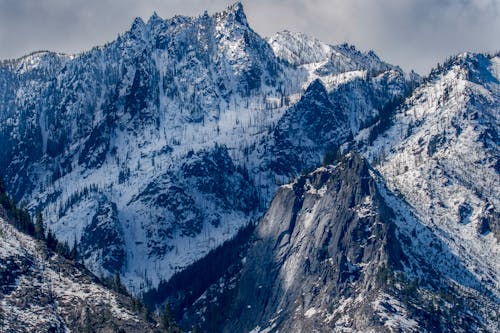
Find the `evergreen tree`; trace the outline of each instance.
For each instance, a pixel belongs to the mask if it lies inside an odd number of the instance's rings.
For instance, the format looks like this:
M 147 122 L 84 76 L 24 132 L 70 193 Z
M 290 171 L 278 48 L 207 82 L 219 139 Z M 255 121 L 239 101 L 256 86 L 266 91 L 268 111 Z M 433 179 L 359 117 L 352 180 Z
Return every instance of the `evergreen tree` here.
M 132 303 L 133 309 L 137 312 L 141 313 L 143 309 L 143 305 L 140 299 L 138 298 L 134 298 Z
M 75 237 L 73 244 L 73 245 L 70 252 L 70 259 L 77 260 L 78 260 L 78 257 L 77 242 Z
M 9 209 L 10 203 L 10 202 L 9 198 L 6 192 L 6 188 L 3 179 L 0 178 L 0 205 L 2 205 L 5 209 Z
M 36 238 L 41 240 L 45 239 L 45 230 L 44 228 L 42 214 L 40 210 L 39 209 L 36 213 L 35 232 L 35 236 Z
M 16 215 L 17 211 L 17 209 L 15 209 L 17 205 L 17 203 L 14 197 L 11 197 L 10 200 L 10 209 L 14 210 L 13 211 L 14 216 L 17 217 Z
M 3 332 L 4 326 L 5 315 L 2 306 L 0 306 L 0 331 Z
M 115 275 L 113 283 L 113 289 L 117 292 L 123 294 L 127 294 L 127 292 L 126 287 L 122 284 L 119 272 L 115 272 Z
M 87 333 L 93 333 L 94 331 L 92 327 L 91 319 L 90 314 L 89 308 L 86 305 L 85 309 L 84 322 L 84 332 Z
M 55 250 L 57 246 L 57 241 L 54 235 L 50 229 L 49 229 L 47 233 L 46 243 L 48 248 L 52 250 Z
M 151 321 L 151 314 L 150 310 L 148 306 L 144 306 L 144 310 L 143 315 L 145 321 Z
M 168 330 L 174 327 L 175 327 L 175 320 L 172 311 L 171 306 L 169 302 L 168 301 L 165 305 L 165 309 L 162 315 L 161 319 L 161 323 L 163 328 Z
M 67 258 L 69 257 L 69 253 L 70 251 L 67 242 L 63 243 L 56 240 L 55 239 L 56 251 L 57 253 L 62 256 Z

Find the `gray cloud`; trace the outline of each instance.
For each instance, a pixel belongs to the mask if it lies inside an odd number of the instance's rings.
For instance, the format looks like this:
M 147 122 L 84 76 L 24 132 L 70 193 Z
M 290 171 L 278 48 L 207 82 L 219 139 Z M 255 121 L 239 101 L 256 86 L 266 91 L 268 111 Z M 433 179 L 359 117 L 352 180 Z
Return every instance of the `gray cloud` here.
M 363 50 L 373 49 L 384 60 L 402 66 L 405 70 L 414 69 L 423 74 L 427 73 L 431 67 L 448 56 L 465 51 L 482 52 L 499 50 L 498 36 L 500 29 L 500 0 L 272 0 L 243 0 L 250 24 L 260 35 L 267 36 L 284 29 L 304 32 L 330 43 L 348 42 Z M 0 58 L 19 57 L 34 50 L 47 49 L 69 53 L 75 53 L 112 40 L 119 34 L 128 29 L 134 17 L 139 16 L 146 19 L 155 11 L 162 17 L 170 17 L 177 14 L 193 16 L 201 14 L 205 9 L 211 12 L 222 10 L 233 1 L 226 0 L 14 0 L 0 0 Z

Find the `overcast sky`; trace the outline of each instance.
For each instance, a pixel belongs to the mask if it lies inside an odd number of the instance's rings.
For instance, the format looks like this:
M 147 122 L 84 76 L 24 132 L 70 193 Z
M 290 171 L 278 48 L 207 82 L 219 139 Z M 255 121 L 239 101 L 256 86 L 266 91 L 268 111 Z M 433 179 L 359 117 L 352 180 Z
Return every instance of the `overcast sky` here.
M 365 51 L 372 49 L 384 60 L 401 66 L 406 70 L 414 69 L 421 74 L 427 74 L 430 68 L 450 55 L 465 51 L 482 52 L 494 52 L 500 50 L 500 0 L 248 0 L 243 2 L 250 25 L 264 37 L 284 29 L 303 32 L 332 44 L 348 42 Z M 155 10 L 162 18 L 169 18 L 177 14 L 198 16 L 206 9 L 211 13 L 222 10 L 235 1 L 220 0 L 0 0 L 0 59 L 19 57 L 32 51 L 45 49 L 68 53 L 76 53 L 112 40 L 129 28 L 134 17 L 139 16 L 147 20 Z

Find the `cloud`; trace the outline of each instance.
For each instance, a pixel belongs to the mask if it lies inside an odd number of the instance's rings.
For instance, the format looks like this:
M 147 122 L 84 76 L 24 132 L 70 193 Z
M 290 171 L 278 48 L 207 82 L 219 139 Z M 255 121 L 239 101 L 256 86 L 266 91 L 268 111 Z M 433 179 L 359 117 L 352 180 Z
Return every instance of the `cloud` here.
M 438 61 L 442 61 L 448 56 L 465 51 L 473 51 L 477 52 L 492 51 L 500 47 L 497 42 L 500 29 L 499 0 L 493 0 L 348 0 L 322 0 L 296 1 L 274 1 L 281 6 L 288 4 L 298 9 L 291 13 L 286 12 L 287 17 L 280 20 L 288 22 L 291 29 L 304 31 L 330 43 L 339 43 L 346 41 L 364 50 L 372 49 L 384 59 L 392 63 L 400 65 L 407 70 L 414 68 L 425 75 Z M 260 21 L 257 14 L 254 21 L 259 28 L 267 33 L 280 29 L 271 16 L 280 11 L 278 7 L 265 21 Z M 250 18 L 254 11 L 249 11 Z
M 303 32 L 317 37 L 326 42 L 335 43 L 348 42 L 363 50 L 372 49 L 387 61 L 399 65 L 408 70 L 413 68 L 425 75 L 433 65 L 451 55 L 465 51 L 497 51 L 500 46 L 497 42 L 500 29 L 500 6 L 498 0 L 273 0 L 243 0 L 250 24 L 260 35 L 267 36 L 284 29 Z M 0 0 L 0 58 L 18 57 L 33 50 L 46 49 L 70 53 L 79 52 L 115 39 L 117 35 L 128 29 L 134 17 L 139 16 L 146 19 L 155 11 L 164 18 L 179 14 L 194 16 L 201 14 L 205 9 L 211 12 L 222 10 L 232 2 L 225 0 L 72 0 Z

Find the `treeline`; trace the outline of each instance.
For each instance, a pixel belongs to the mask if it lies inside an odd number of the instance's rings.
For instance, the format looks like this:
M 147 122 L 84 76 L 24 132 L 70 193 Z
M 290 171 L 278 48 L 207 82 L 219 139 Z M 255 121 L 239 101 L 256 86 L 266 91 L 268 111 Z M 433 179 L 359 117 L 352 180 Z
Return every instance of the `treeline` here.
M 78 256 L 77 246 L 76 241 L 71 248 L 67 243 L 58 241 L 53 233 L 50 229 L 46 231 L 41 212 L 37 210 L 35 221 L 34 220 L 23 202 L 19 206 L 13 197 L 9 197 L 6 192 L 5 184 L 1 178 L 0 180 L 0 204 L 4 209 L 8 217 L 7 222 L 15 227 L 19 231 L 44 242 L 48 249 L 59 254 L 68 259 L 77 260 Z
M 168 281 L 160 282 L 157 288 L 146 292 L 143 296 L 144 303 L 151 307 L 155 307 L 167 301 L 168 307 L 172 306 L 172 311 L 178 319 L 182 314 L 183 310 L 195 302 L 207 289 L 224 275 L 229 270 L 231 265 L 240 259 L 242 245 L 246 244 L 254 230 L 255 225 L 251 223 L 248 226 L 241 228 L 237 234 L 230 240 L 209 252 L 206 256 L 192 264 L 185 269 L 173 275 Z
M 409 90 L 406 94 L 394 98 L 388 102 L 381 108 L 378 119 L 378 122 L 375 123 L 370 132 L 368 138 L 368 144 L 371 145 L 377 138 L 380 135 L 390 128 L 393 124 L 393 118 L 397 111 L 402 105 L 411 92 Z
M 106 277 L 103 276 L 99 277 L 100 282 L 106 287 L 131 299 L 131 310 L 136 313 L 140 314 L 146 322 L 153 323 L 162 330 L 158 330 L 155 332 L 179 333 L 183 333 L 183 331 L 178 325 L 169 304 L 165 304 L 163 311 L 157 314 L 152 311 L 150 305 L 144 304 L 140 297 L 136 297 L 130 294 L 125 286 L 122 282 L 119 272 L 115 272 L 115 275 Z M 190 332 L 201 332 L 196 324 Z
M 91 184 L 88 186 L 86 186 L 81 189 L 76 191 L 70 195 L 69 196 L 64 203 L 60 206 L 58 210 L 58 214 L 59 218 L 63 217 L 66 213 L 69 210 L 77 203 L 83 198 L 88 197 L 90 193 L 98 193 L 99 191 L 97 184 Z
M 6 222 L 12 225 L 19 231 L 34 238 L 44 242 L 49 250 L 75 262 L 79 259 L 76 240 L 71 248 L 67 243 L 58 241 L 53 233 L 50 229 L 46 230 L 43 220 L 41 212 L 38 210 L 34 220 L 24 204 L 18 205 L 13 197 L 8 196 L 6 192 L 5 183 L 0 178 L 0 205 L 4 208 L 6 215 Z M 113 277 L 98 277 L 99 282 L 104 286 L 131 299 L 131 310 L 143 316 L 144 320 L 159 327 L 158 332 L 178 333 L 182 333 L 181 329 L 177 324 L 169 306 L 165 306 L 164 311 L 158 316 L 151 311 L 151 307 L 143 303 L 140 298 L 130 295 L 126 287 L 122 282 L 118 271 Z M 90 320 L 86 324 L 84 331 L 93 332 Z M 88 190 L 79 191 L 77 195 L 88 195 Z M 199 332 L 198 326 L 196 325 L 192 328 L 192 332 Z M 90 188 L 91 191 L 97 188 Z

